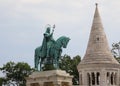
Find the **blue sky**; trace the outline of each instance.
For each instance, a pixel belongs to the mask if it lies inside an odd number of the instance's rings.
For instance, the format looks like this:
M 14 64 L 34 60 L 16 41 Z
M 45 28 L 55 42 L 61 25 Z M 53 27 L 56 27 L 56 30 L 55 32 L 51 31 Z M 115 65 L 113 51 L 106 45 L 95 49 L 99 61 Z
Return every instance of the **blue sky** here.
M 110 47 L 113 42 L 117 42 L 120 41 L 119 37 L 120 37 L 120 9 L 120 1 L 118 0 L 0 0 L 0 40 L 1 38 L 0 45 L 0 68 L 4 64 L 9 61 L 19 62 L 23 61 L 29 63 L 33 68 L 34 62 L 34 49 L 42 44 L 43 34 L 45 32 L 45 28 L 46 24 L 56 25 L 56 27 L 54 31 L 54 36 L 53 36 L 55 40 L 61 36 L 65 35 L 66 36 L 70 37 L 71 39 L 66 49 L 63 49 L 63 55 L 66 54 L 70 55 L 72 57 L 78 55 L 82 57 L 84 56 L 86 49 L 92 22 L 95 9 L 95 3 L 97 2 L 98 3 L 100 13 L 104 27 L 108 40 Z

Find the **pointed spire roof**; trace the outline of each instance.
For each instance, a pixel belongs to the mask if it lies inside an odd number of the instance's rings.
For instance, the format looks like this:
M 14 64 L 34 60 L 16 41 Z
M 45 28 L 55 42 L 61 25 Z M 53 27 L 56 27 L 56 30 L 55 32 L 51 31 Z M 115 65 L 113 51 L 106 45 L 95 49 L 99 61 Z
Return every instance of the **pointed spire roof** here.
M 100 15 L 98 9 L 98 4 L 96 2 L 96 7 L 94 17 L 92 26 L 95 27 L 93 26 L 98 26 L 103 28 L 103 27 Z
M 96 63 L 109 63 L 118 64 L 118 63 L 114 57 L 112 55 L 110 49 L 108 45 L 108 43 L 105 32 L 104 31 L 104 30 L 101 19 L 98 8 L 98 4 L 96 2 L 96 7 L 94 16 L 92 25 L 91 30 L 90 36 L 87 48 L 86 53 L 83 59 L 80 63 L 81 64 Z

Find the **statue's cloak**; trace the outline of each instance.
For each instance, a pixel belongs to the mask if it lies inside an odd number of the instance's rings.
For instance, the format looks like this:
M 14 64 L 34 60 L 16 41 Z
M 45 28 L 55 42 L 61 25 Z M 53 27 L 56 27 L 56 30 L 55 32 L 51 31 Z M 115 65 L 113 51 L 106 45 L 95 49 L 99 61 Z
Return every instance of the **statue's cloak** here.
M 47 40 L 44 36 L 41 48 L 40 52 L 41 50 L 40 56 L 42 57 L 46 57 L 47 51 Z

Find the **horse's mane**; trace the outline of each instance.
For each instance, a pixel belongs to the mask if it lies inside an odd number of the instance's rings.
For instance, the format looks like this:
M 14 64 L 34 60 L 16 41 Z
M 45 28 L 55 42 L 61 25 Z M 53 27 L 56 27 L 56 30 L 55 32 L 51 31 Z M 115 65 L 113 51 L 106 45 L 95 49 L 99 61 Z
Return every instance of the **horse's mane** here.
M 63 36 L 59 37 L 56 41 L 58 41 L 62 40 L 66 38 L 66 39 L 70 39 L 69 38 L 65 36 Z

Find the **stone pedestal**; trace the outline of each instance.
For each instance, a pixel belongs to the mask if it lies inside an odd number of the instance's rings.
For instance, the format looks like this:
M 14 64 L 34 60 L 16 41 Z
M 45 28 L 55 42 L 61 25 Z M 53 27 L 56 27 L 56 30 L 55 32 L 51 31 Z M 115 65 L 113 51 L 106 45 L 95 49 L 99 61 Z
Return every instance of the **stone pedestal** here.
M 74 77 L 69 75 L 69 74 L 62 70 L 49 70 L 51 71 L 46 71 L 34 72 L 33 74 L 26 78 L 27 84 L 26 82 L 26 86 L 72 86 L 72 79 Z

